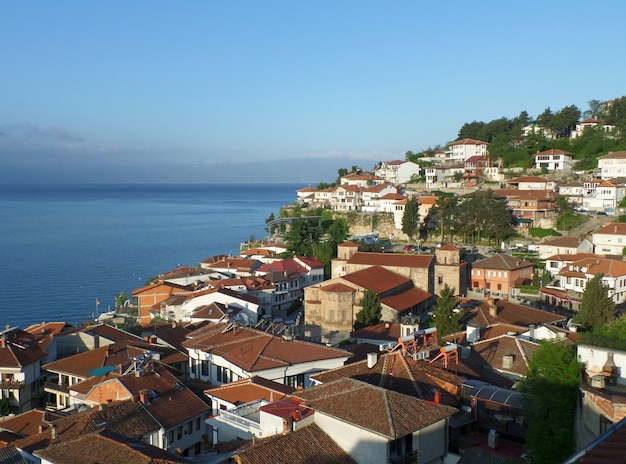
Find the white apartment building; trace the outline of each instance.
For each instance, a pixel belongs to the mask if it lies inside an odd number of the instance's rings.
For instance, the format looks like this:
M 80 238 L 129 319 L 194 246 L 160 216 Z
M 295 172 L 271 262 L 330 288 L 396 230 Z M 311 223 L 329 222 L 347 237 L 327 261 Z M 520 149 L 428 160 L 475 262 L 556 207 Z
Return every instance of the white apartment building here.
M 609 179 L 621 177 L 626 177 L 626 151 L 618 151 L 616 152 L 609 152 L 608 154 L 598 158 L 598 168 L 600 171 L 600 179 Z
M 594 254 L 604 254 L 621 256 L 623 251 L 626 246 L 626 223 L 609 223 L 592 233 L 592 242 L 594 246 Z
M 579 303 L 585 290 L 587 283 L 598 274 L 603 274 L 602 282 L 608 289 L 608 295 L 617 305 L 626 302 L 626 262 L 612 259 L 596 257 L 598 258 L 586 258 L 569 264 L 558 272 L 557 277 L 559 280 L 560 288 L 572 292 L 573 299 Z
M 391 184 L 397 185 L 409 182 L 412 176 L 419 176 L 420 172 L 420 167 L 418 164 L 408 161 L 395 160 L 389 161 L 382 162 L 380 167 L 374 170 L 375 175 L 381 178 L 385 179 L 385 181 Z
M 573 165 L 573 153 L 557 149 L 552 149 L 540 152 L 537 152 L 535 156 L 535 169 L 541 169 L 545 168 L 549 171 L 558 171 L 571 170 Z
M 582 208 L 587 210 L 596 211 L 604 211 L 610 214 L 614 214 L 618 205 L 624 197 L 626 190 L 624 183 L 620 180 L 614 179 L 610 180 L 603 180 L 591 179 L 583 183 L 583 189 Z
M 488 143 L 483 141 L 466 138 L 466 139 L 459 140 L 449 144 L 449 151 L 446 152 L 446 160 L 452 162 L 458 162 L 462 163 L 469 158 L 473 156 L 488 156 Z

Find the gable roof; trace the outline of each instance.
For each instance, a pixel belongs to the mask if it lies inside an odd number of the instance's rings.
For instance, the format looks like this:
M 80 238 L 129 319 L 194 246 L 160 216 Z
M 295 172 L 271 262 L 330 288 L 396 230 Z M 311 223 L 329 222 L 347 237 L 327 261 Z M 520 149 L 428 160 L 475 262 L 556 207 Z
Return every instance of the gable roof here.
M 277 401 L 294 392 L 295 388 L 256 376 L 233 382 L 227 383 L 217 387 L 205 390 L 206 395 L 219 398 L 232 404 L 237 405 L 260 399 L 268 401 Z
M 157 464 L 169 464 L 190 463 L 191 461 L 175 455 L 157 447 L 107 430 L 80 436 L 48 447 L 36 453 L 36 455 L 56 464 L 73 464 L 78 462 L 86 464 L 98 464 L 103 462 L 112 463 Z
M 486 142 L 468 138 L 466 138 L 448 144 L 449 146 L 462 145 L 488 145 L 488 143 Z
M 105 405 L 101 408 L 93 408 L 50 422 L 42 432 L 27 437 L 14 442 L 15 446 L 28 452 L 45 448 L 53 444 L 72 439 L 86 433 L 92 433 L 105 427 L 110 430 L 130 437 L 149 434 L 159 430 L 159 425 L 139 404 L 132 401 L 120 401 Z M 52 438 L 52 426 L 57 429 L 57 438 Z
M 534 266 L 533 264 L 520 258 L 517 258 L 503 253 L 499 253 L 492 256 L 481 260 L 475 261 L 472 265 L 473 268 L 486 269 L 507 270 L 511 271 Z
M 351 354 L 347 351 L 313 343 L 298 340 L 288 341 L 276 336 L 255 329 L 243 327 L 237 327 L 224 332 L 227 326 L 226 322 L 205 327 L 191 335 L 194 337 L 183 344 L 188 349 L 198 349 L 208 353 L 220 356 L 248 372 L 252 372 L 327 359 L 349 358 Z
M 573 155 L 573 153 L 559 149 L 555 149 L 554 148 L 543 151 L 539 152 L 539 150 L 535 155 L 535 156 L 542 155 Z
M 583 239 L 579 237 L 573 236 L 564 236 L 542 241 L 539 245 L 556 246 L 574 248 L 576 248 L 582 243 Z
M 615 152 L 610 152 L 606 155 L 597 158 L 600 160 L 611 159 L 626 159 L 626 151 L 617 151 Z
M 0 428 L 6 430 L 13 432 L 24 437 L 39 433 L 39 428 L 42 424 L 62 418 L 64 416 L 54 412 L 41 409 L 33 409 L 12 417 L 3 419 L 0 425 Z
M 626 235 L 626 223 L 609 223 L 591 233 L 593 235 L 597 235 L 601 234 L 608 235 Z
M 458 410 L 449 406 L 428 402 L 350 378 L 346 378 L 312 387 L 294 395 L 304 400 L 303 405 L 310 407 L 318 413 L 326 414 L 360 428 L 365 429 L 391 440 L 399 438 L 451 417 Z
M 382 294 L 389 291 L 404 285 L 412 281 L 408 278 L 380 266 L 372 266 L 340 277 L 340 279 L 350 282 L 362 288 L 371 290 L 378 294 Z
M 591 257 L 572 262 L 568 265 L 580 268 L 578 269 L 586 268 L 585 274 L 591 275 L 602 274 L 606 277 L 621 277 L 626 275 L 626 262 L 620 260 L 603 258 L 595 258 Z M 569 267 L 564 267 L 559 273 L 559 275 L 567 275 L 567 273 L 578 272 L 576 271 L 569 271 Z
M 511 179 L 505 182 L 508 183 L 546 183 L 551 182 L 547 179 L 539 176 L 522 176 L 520 177 Z
M 409 356 L 404 357 L 400 351 L 382 354 L 377 360 L 376 364 L 370 368 L 366 359 L 322 372 L 311 376 L 312 379 L 323 384 L 346 378 L 352 378 L 376 386 L 382 386 L 388 390 L 428 401 L 435 401 L 435 389 L 440 390 L 440 399 L 441 403 L 453 406 L 458 404 L 459 389 L 464 380 L 462 376 L 444 369 L 425 360 L 417 360 Z
M 0 335 L 1 339 L 0 348 L 0 367 L 9 368 L 23 368 L 46 356 L 46 352 L 42 350 L 39 343 L 43 338 L 36 339 L 32 334 L 19 329 L 15 328 L 6 330 Z
M 432 296 L 431 294 L 417 287 L 412 287 L 400 293 L 381 298 L 380 302 L 386 306 L 399 312 L 402 312 L 411 308 L 419 304 L 429 300 Z
M 279 435 L 259 440 L 242 448 L 236 452 L 233 458 L 238 464 L 266 464 L 270 462 L 293 463 L 308 463 L 321 462 L 331 464 L 355 464 L 354 460 L 342 449 L 317 425 L 313 423 L 305 427 L 299 428 L 295 431 L 284 435 Z
M 472 355 L 479 357 L 484 362 L 490 365 L 493 369 L 510 373 L 520 376 L 525 376 L 527 371 L 529 361 L 533 354 L 539 349 L 540 344 L 506 334 L 497 337 L 477 342 L 472 345 Z M 511 356 L 512 363 L 510 367 L 503 367 L 503 360 L 504 356 Z
M 531 324 L 538 325 L 544 323 L 554 323 L 566 320 L 567 317 L 523 305 L 516 304 L 509 301 L 501 300 L 492 301 L 498 313 L 493 317 L 490 313 L 490 301 L 484 301 L 466 311 L 461 321 L 465 324 L 472 321 L 477 323 L 481 327 L 489 326 L 498 323 L 506 323 L 525 327 L 529 327 Z
M 390 267 L 426 268 L 429 268 L 434 259 L 434 255 L 416 254 L 377 253 L 375 252 L 356 252 L 347 262 L 347 264 L 364 265 Z

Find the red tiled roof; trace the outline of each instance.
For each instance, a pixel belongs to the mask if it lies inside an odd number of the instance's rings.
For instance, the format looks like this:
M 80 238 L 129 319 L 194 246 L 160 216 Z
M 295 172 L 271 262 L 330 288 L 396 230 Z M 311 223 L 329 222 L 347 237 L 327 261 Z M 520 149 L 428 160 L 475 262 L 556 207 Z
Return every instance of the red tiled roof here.
M 606 155 L 600 157 L 597 159 L 603 159 L 601 160 L 608 159 L 626 159 L 626 151 L 618 151 L 614 152 L 610 152 Z
M 506 183 L 544 183 L 551 182 L 547 179 L 539 176 L 523 176 L 516 178 L 506 181 Z
M 535 156 L 540 155 L 573 155 L 573 153 L 559 149 L 550 149 L 543 151 L 539 152 L 539 150 L 535 155 Z
M 134 440 L 107 430 L 80 436 L 74 439 L 55 444 L 38 452 L 38 454 L 48 462 L 53 462 L 57 464 L 67 464 L 82 463 L 93 464 L 105 462 L 110 463 L 157 464 L 175 464 L 190 463 L 191 461 L 144 442 Z
M 449 146 L 462 145 L 488 145 L 488 143 L 486 142 L 468 138 L 464 138 L 466 139 L 459 140 L 448 144 Z
M 355 464 L 354 460 L 341 448 L 317 425 L 313 423 L 305 427 L 299 428 L 295 431 L 284 435 L 279 435 L 259 440 L 237 451 L 234 458 L 239 464 L 266 464 L 271 462 L 290 463 L 313 463 L 344 464 Z
M 449 406 L 428 402 L 350 378 L 346 378 L 312 387 L 295 394 L 304 400 L 304 405 L 312 408 L 317 412 L 327 413 L 338 419 L 386 437 L 390 439 L 396 439 L 420 430 L 452 416 L 458 410 Z
M 260 399 L 268 401 L 277 401 L 294 392 L 295 388 L 256 376 L 232 382 L 204 391 L 206 395 L 219 398 L 232 404 L 237 405 Z
M 416 287 L 413 287 L 401 293 L 381 298 L 381 303 L 399 312 L 406 311 L 414 306 L 429 300 L 432 296 L 431 294 Z
M 599 229 L 595 230 L 592 234 L 593 235 L 605 234 L 606 235 L 626 235 L 626 223 L 608 223 Z
M 482 302 L 475 307 L 467 311 L 462 318 L 462 322 L 466 324 L 471 321 L 477 322 L 480 327 L 489 326 L 498 323 L 507 323 L 525 327 L 529 327 L 531 324 L 538 325 L 542 323 L 554 323 L 566 320 L 566 317 L 556 314 L 523 305 L 516 304 L 508 301 L 500 300 L 494 301 L 497 310 L 497 316 L 490 315 L 489 301 Z
M 350 353 L 343 350 L 312 343 L 297 340 L 287 341 L 282 338 L 254 329 L 241 327 L 223 332 L 226 327 L 224 323 L 208 326 L 192 334 L 193 338 L 183 344 L 188 349 L 197 349 L 220 356 L 248 372 L 253 372 L 319 360 L 349 357 Z
M 44 424 L 64 417 L 63 415 L 53 412 L 41 409 L 34 409 L 15 416 L 3 419 L 0 425 L 0 428 L 13 432 L 22 436 L 23 437 L 33 435 L 40 432 L 39 427 Z
M 520 258 L 517 258 L 503 253 L 499 253 L 487 258 L 477 261 L 472 264 L 472 268 L 485 269 L 508 270 L 515 270 L 534 266 L 533 264 Z
M 372 266 L 341 277 L 341 279 L 352 283 L 362 288 L 371 290 L 378 294 L 381 294 L 406 284 L 412 280 L 380 266 Z
M 337 282 L 333 283 L 326 285 L 321 284 L 320 288 L 322 291 L 332 293 L 353 293 L 357 290 L 347 285 Z
M 434 255 L 407 254 L 385 253 L 363 252 L 357 252 L 346 262 L 350 264 L 378 266 L 393 267 L 422 268 L 429 268 L 434 259 Z
M 23 368 L 46 356 L 46 352 L 43 351 L 39 343 L 43 338 L 38 339 L 31 334 L 22 330 L 16 328 L 2 336 L 2 345 L 0 345 L 0 367 L 7 368 Z

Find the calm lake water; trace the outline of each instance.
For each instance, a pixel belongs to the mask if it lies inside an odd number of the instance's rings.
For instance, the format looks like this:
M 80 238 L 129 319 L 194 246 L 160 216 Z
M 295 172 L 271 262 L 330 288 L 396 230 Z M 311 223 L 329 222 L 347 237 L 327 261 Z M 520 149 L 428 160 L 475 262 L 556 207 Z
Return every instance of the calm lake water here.
M 211 256 L 224 253 L 238 255 L 240 243 L 252 237 L 261 238 L 266 237 L 265 220 L 272 212 L 276 217 L 281 207 L 296 200 L 295 190 L 303 186 L 294 184 L 246 184 L 134 185 L 74 185 L 0 186 L 0 280 L 2 287 L 0 298 L 1 327 L 7 324 L 23 327 L 37 322 L 59 320 L 75 323 L 93 317 L 98 299 L 100 313 L 113 308 L 115 298 L 122 290 L 128 294 L 158 274 L 171 270 L 180 265 L 194 265 Z

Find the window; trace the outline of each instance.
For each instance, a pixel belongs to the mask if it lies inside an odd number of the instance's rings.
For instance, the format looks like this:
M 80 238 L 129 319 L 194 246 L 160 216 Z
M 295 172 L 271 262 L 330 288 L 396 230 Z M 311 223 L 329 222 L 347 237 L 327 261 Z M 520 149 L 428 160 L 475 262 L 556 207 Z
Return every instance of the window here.
M 230 382 L 230 370 L 227 368 L 219 366 L 216 367 L 217 371 L 217 381 L 220 382 L 226 383 Z
M 187 434 L 192 434 L 193 432 L 193 421 L 189 421 L 187 425 Z
M 286 377 L 286 385 L 288 385 L 294 388 L 296 388 L 300 387 L 304 388 L 304 374 L 298 374 L 298 375 Z
M 439 275 L 438 278 L 438 284 L 442 284 L 443 282 L 443 275 Z
M 196 423 L 196 431 L 200 430 L 201 426 L 201 423 L 202 421 L 200 417 L 199 417 L 195 419 Z
M 174 430 L 170 430 L 168 433 L 168 440 L 167 445 L 169 445 L 173 443 L 174 441 Z
M 209 361 L 205 360 L 204 359 L 201 363 L 201 375 L 207 377 L 205 376 L 209 376 Z
M 178 426 L 180 427 L 177 427 L 177 434 L 176 432 L 177 438 L 178 440 L 182 439 L 182 433 L 183 429 L 182 426 Z

